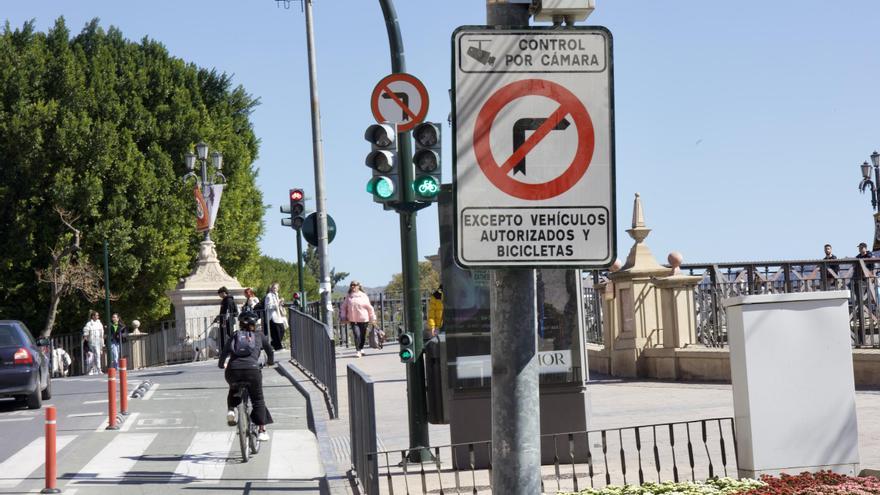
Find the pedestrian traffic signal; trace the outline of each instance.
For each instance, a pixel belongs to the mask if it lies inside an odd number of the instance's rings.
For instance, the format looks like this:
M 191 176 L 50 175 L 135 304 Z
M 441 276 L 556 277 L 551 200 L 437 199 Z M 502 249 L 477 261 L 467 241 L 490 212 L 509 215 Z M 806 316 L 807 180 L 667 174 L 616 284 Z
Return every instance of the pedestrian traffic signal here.
M 407 363 L 414 362 L 415 360 L 414 339 L 412 333 L 401 333 L 398 339 L 400 345 L 399 352 L 399 358 L 402 363 Z
M 412 185 L 416 200 L 427 202 L 437 201 L 441 182 L 441 125 L 437 123 L 425 122 L 416 126 L 412 131 L 415 142 L 415 151 L 413 157 L 413 162 L 415 169 L 415 177 Z
M 305 197 L 303 189 L 296 188 L 289 191 L 291 222 L 292 227 L 297 230 L 301 229 L 305 219 Z
M 399 173 L 397 131 L 397 125 L 392 123 L 383 123 L 369 126 L 366 131 L 364 137 L 371 144 L 372 150 L 367 156 L 365 161 L 366 165 L 372 169 L 373 175 L 367 184 L 366 190 L 373 195 L 374 201 L 381 203 L 399 202 L 402 198 L 399 188 Z

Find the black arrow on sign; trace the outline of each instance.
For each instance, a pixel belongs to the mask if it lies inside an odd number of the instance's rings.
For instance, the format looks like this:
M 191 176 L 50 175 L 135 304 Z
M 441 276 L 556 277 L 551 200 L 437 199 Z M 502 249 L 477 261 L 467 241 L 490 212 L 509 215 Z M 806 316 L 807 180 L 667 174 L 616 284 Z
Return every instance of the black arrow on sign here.
M 515 122 L 513 128 L 513 151 L 514 153 L 524 144 L 525 140 L 526 131 L 536 131 L 547 119 L 545 118 L 522 118 Z M 513 174 L 520 173 L 526 176 L 526 160 L 525 156 L 513 167 Z M 565 130 L 571 123 L 563 117 L 552 130 Z

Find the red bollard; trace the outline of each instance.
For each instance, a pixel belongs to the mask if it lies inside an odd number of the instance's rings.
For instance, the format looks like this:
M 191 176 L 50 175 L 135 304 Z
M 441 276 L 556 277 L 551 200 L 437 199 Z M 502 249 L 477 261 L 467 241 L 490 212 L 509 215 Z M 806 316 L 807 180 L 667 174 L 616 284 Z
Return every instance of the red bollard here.
M 119 385 L 120 407 L 121 411 L 120 412 L 123 416 L 127 416 L 129 414 L 128 410 L 127 383 L 127 358 L 119 358 L 120 381 Z
M 108 399 L 109 417 L 107 430 L 118 430 L 117 419 L 116 417 L 117 413 L 116 397 L 117 389 L 116 368 L 108 368 Z
M 56 435 L 57 428 L 56 421 L 56 410 L 55 406 L 46 406 L 45 435 L 45 487 L 40 493 L 62 493 L 57 487 Z

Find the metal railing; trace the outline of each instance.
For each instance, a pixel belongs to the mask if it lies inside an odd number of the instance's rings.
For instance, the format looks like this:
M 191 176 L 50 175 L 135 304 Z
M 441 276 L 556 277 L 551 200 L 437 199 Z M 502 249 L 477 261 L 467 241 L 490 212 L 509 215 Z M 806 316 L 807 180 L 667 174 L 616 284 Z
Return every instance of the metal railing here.
M 348 394 L 350 439 L 351 445 L 350 454 L 351 470 L 366 494 L 379 494 L 379 480 L 378 465 L 375 461 L 368 458 L 368 453 L 377 452 L 377 446 L 374 385 L 373 380 L 365 373 L 351 363 L 347 367 L 347 384 Z
M 288 315 L 291 332 L 291 357 L 293 364 L 306 374 L 324 394 L 327 401 L 330 418 L 338 418 L 338 406 L 335 343 L 329 327 L 317 319 L 307 314 L 294 309 L 289 309 Z
M 396 340 L 398 336 L 398 329 L 404 326 L 405 309 L 401 292 L 387 293 L 369 293 L 368 296 L 376 314 L 377 326 L 385 332 L 386 340 Z M 334 312 L 333 333 L 337 343 L 341 346 L 349 347 L 354 345 L 354 338 L 350 327 L 342 325 L 339 319 L 341 300 L 332 302 Z M 320 319 L 320 301 L 313 301 L 307 304 L 306 313 L 316 319 Z M 420 298 L 423 322 L 427 323 L 427 307 L 431 292 L 423 291 Z
M 587 287 L 583 289 L 583 294 L 585 329 L 585 339 L 587 343 L 604 345 L 603 324 L 603 313 L 601 293 L 592 287 Z
M 650 481 L 699 481 L 719 476 L 736 476 L 736 444 L 733 418 L 727 417 L 568 433 L 541 435 L 542 445 L 552 445 L 554 461 L 541 467 L 542 491 L 575 491 L 612 485 L 641 484 Z M 420 463 L 407 462 L 407 451 L 367 452 L 363 472 L 368 476 L 365 481 L 358 475 L 362 490 L 366 495 L 405 493 L 492 493 L 491 441 L 430 447 L 436 460 Z M 489 455 L 489 465 L 481 468 L 475 459 Z
M 880 348 L 880 305 L 878 301 L 876 264 L 880 264 L 880 259 L 852 259 L 755 262 L 745 263 L 724 263 L 704 265 L 692 264 L 682 265 L 682 271 L 694 275 L 702 275 L 703 279 L 696 287 L 694 294 L 698 342 L 709 347 L 723 347 L 727 345 L 727 327 L 726 312 L 722 303 L 724 299 L 741 295 L 805 292 L 832 290 L 848 290 L 850 294 L 849 302 L 850 326 L 853 348 Z

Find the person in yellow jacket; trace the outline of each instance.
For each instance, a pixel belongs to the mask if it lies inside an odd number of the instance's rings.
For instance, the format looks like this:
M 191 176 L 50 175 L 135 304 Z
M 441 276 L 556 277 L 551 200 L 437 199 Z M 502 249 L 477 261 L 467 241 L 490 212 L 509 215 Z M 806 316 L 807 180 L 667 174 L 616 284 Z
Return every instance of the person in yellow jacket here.
M 430 329 L 432 337 L 436 336 L 443 323 L 443 289 L 441 284 L 433 293 L 428 304 L 428 328 Z

